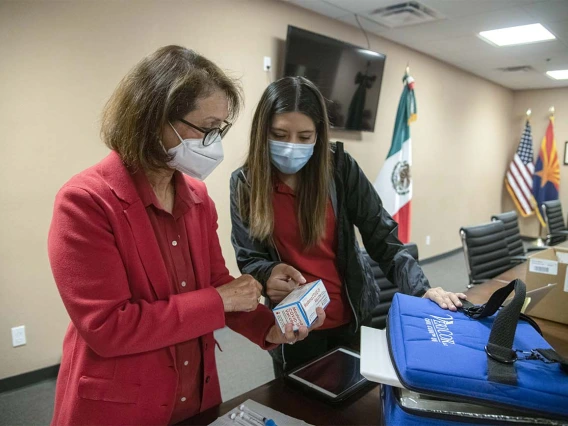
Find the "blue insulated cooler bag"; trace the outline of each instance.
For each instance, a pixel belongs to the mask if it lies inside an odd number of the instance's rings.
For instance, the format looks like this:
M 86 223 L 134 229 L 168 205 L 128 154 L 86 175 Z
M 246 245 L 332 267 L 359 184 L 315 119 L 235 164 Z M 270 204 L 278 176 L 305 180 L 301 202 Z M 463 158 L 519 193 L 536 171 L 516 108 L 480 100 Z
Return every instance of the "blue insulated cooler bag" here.
M 542 337 L 536 323 L 520 313 L 526 294 L 525 284 L 520 280 L 515 280 L 495 292 L 485 305 L 476 306 L 466 301 L 463 308 L 455 312 L 444 310 L 429 300 L 397 293 L 392 301 L 387 324 L 387 340 L 392 361 L 401 383 L 406 389 L 383 386 L 383 421 L 388 425 L 448 425 L 469 423 L 490 424 L 568 424 L 568 365 Z M 515 295 L 511 303 L 500 309 L 502 303 L 514 289 Z

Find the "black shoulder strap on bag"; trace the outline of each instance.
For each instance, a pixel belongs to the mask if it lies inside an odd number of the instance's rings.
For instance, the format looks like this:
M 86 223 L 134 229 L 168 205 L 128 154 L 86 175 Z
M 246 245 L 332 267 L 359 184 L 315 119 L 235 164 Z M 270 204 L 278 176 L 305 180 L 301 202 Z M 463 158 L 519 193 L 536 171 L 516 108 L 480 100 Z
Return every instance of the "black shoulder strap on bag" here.
M 536 349 L 532 352 L 536 352 L 546 360 L 545 362 L 554 363 L 558 363 L 562 371 L 568 374 L 568 361 L 561 356 L 553 349 L 549 348 L 550 349 Z
M 517 359 L 517 355 L 512 346 L 517 325 L 526 294 L 526 286 L 521 280 L 516 279 L 494 293 L 486 304 L 479 306 L 470 305 L 464 306 L 464 313 L 474 319 L 481 319 L 494 314 L 513 290 L 515 294 L 511 303 L 501 309 L 494 321 L 490 334 L 489 340 L 485 348 L 488 358 L 488 381 L 516 385 L 517 379 L 514 363 Z
M 482 305 L 474 305 L 465 299 L 463 302 L 463 310 L 466 315 L 474 319 L 481 319 L 492 315 L 499 310 L 503 303 L 515 288 L 515 282 L 521 280 L 514 280 L 507 285 L 495 291 L 487 302 Z M 524 303 L 524 295 L 523 299 L 522 303 Z
M 485 348 L 488 358 L 488 380 L 496 382 L 516 385 L 517 381 L 516 372 L 513 364 L 517 358 L 516 352 L 512 348 L 515 333 L 520 314 L 525 301 L 526 293 L 526 287 L 524 282 L 518 279 L 508 284 L 507 286 L 495 292 L 487 303 L 493 310 L 494 304 L 499 303 L 496 309 L 500 306 L 506 297 L 514 290 L 515 294 L 512 301 L 499 312 L 492 326 L 488 343 Z M 500 290 L 508 289 L 501 293 Z M 499 302 L 499 301 L 505 294 L 505 297 Z
M 459 309 L 463 310 L 466 315 L 472 318 L 477 319 L 481 317 L 473 316 L 480 313 L 485 309 L 485 305 L 475 305 L 467 300 L 461 300 L 463 307 Z M 527 315 L 523 313 L 520 313 L 519 320 L 529 323 L 542 337 L 543 333 L 538 323 L 534 319 Z M 489 316 L 484 314 L 482 317 Z
M 488 356 L 488 379 L 499 383 L 516 384 L 516 374 L 513 363 L 518 359 L 517 353 L 512 348 L 517 323 L 520 318 L 527 321 L 542 335 L 540 328 L 530 317 L 520 313 L 526 296 L 526 285 L 518 279 L 511 282 L 506 286 L 494 292 L 486 304 L 482 305 L 474 305 L 464 299 L 462 310 L 468 316 L 474 319 L 481 319 L 494 314 L 514 289 L 515 295 L 511 303 L 502 309 L 497 316 L 492 327 L 489 340 L 485 349 Z M 562 371 L 568 374 L 568 360 L 559 355 L 553 348 L 547 349 L 533 349 L 523 353 L 526 359 L 539 360 L 549 363 L 558 363 Z

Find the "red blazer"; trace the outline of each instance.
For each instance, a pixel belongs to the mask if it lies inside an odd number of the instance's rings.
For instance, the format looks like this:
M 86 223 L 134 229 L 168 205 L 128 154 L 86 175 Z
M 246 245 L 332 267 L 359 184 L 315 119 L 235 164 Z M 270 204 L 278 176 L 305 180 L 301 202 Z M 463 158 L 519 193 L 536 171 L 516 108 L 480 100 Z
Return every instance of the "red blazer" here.
M 72 178 L 57 194 L 48 242 L 49 258 L 56 283 L 71 321 L 64 339 L 62 361 L 57 383 L 53 425 L 130 424 L 166 425 L 172 413 L 177 385 L 177 376 L 174 344 L 193 339 L 199 339 L 203 356 L 203 375 L 201 411 L 222 402 L 215 362 L 215 342 L 212 332 L 227 325 L 263 348 L 269 349 L 264 337 L 274 322 L 273 314 L 261 304 L 255 312 L 225 314 L 222 301 L 214 287 L 228 283 L 233 279 L 226 268 L 217 236 L 217 216 L 215 208 L 202 182 L 186 177 L 194 204 L 184 216 L 198 290 L 171 296 L 167 273 L 151 224 L 128 171 L 114 151 L 101 162 Z

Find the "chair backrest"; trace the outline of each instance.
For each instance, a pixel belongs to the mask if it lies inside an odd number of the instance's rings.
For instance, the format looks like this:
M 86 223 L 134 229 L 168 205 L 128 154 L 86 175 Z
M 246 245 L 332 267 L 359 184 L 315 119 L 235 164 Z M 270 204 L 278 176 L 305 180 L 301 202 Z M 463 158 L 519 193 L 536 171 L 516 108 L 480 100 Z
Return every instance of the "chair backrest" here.
M 501 220 L 504 224 L 506 238 L 510 256 L 524 256 L 525 252 L 519 229 L 517 212 L 513 211 L 507 212 L 492 216 L 492 221 L 496 221 Z
M 503 221 L 496 221 L 485 224 L 468 227 L 462 227 L 460 231 L 468 273 L 469 274 L 470 284 L 475 284 L 487 279 L 490 279 L 511 268 L 511 260 L 507 243 L 505 236 L 505 227 Z
M 544 219 L 546 223 L 548 236 L 547 239 L 547 245 L 554 245 L 566 240 L 566 236 L 560 236 L 550 237 L 553 233 L 566 230 L 566 227 L 564 223 L 562 208 L 560 200 L 554 200 L 550 201 L 547 201 L 542 204 L 542 208 Z
M 366 251 L 363 251 L 364 257 L 371 267 L 376 282 L 380 289 L 379 299 L 379 303 L 372 312 L 371 327 L 384 329 L 386 326 L 386 321 L 391 304 L 395 293 L 398 292 L 398 287 L 387 279 L 380 267 L 378 263 L 373 260 Z M 418 260 L 418 246 L 414 243 L 405 244 L 406 249 L 414 259 Z

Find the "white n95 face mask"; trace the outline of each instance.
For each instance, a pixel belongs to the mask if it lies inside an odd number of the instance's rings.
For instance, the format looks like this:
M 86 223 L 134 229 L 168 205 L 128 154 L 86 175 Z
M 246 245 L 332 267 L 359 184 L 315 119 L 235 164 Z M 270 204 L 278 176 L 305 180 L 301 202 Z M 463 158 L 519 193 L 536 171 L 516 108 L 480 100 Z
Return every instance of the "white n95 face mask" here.
M 295 174 L 305 166 L 313 154 L 315 143 L 307 144 L 293 143 L 269 140 L 270 154 L 272 164 L 284 174 Z
M 174 158 L 167 164 L 171 167 L 199 180 L 204 180 L 221 162 L 224 158 L 221 136 L 219 135 L 209 146 L 203 146 L 202 139 L 182 139 L 171 123 L 169 123 L 181 142 L 180 144 L 166 151 Z

